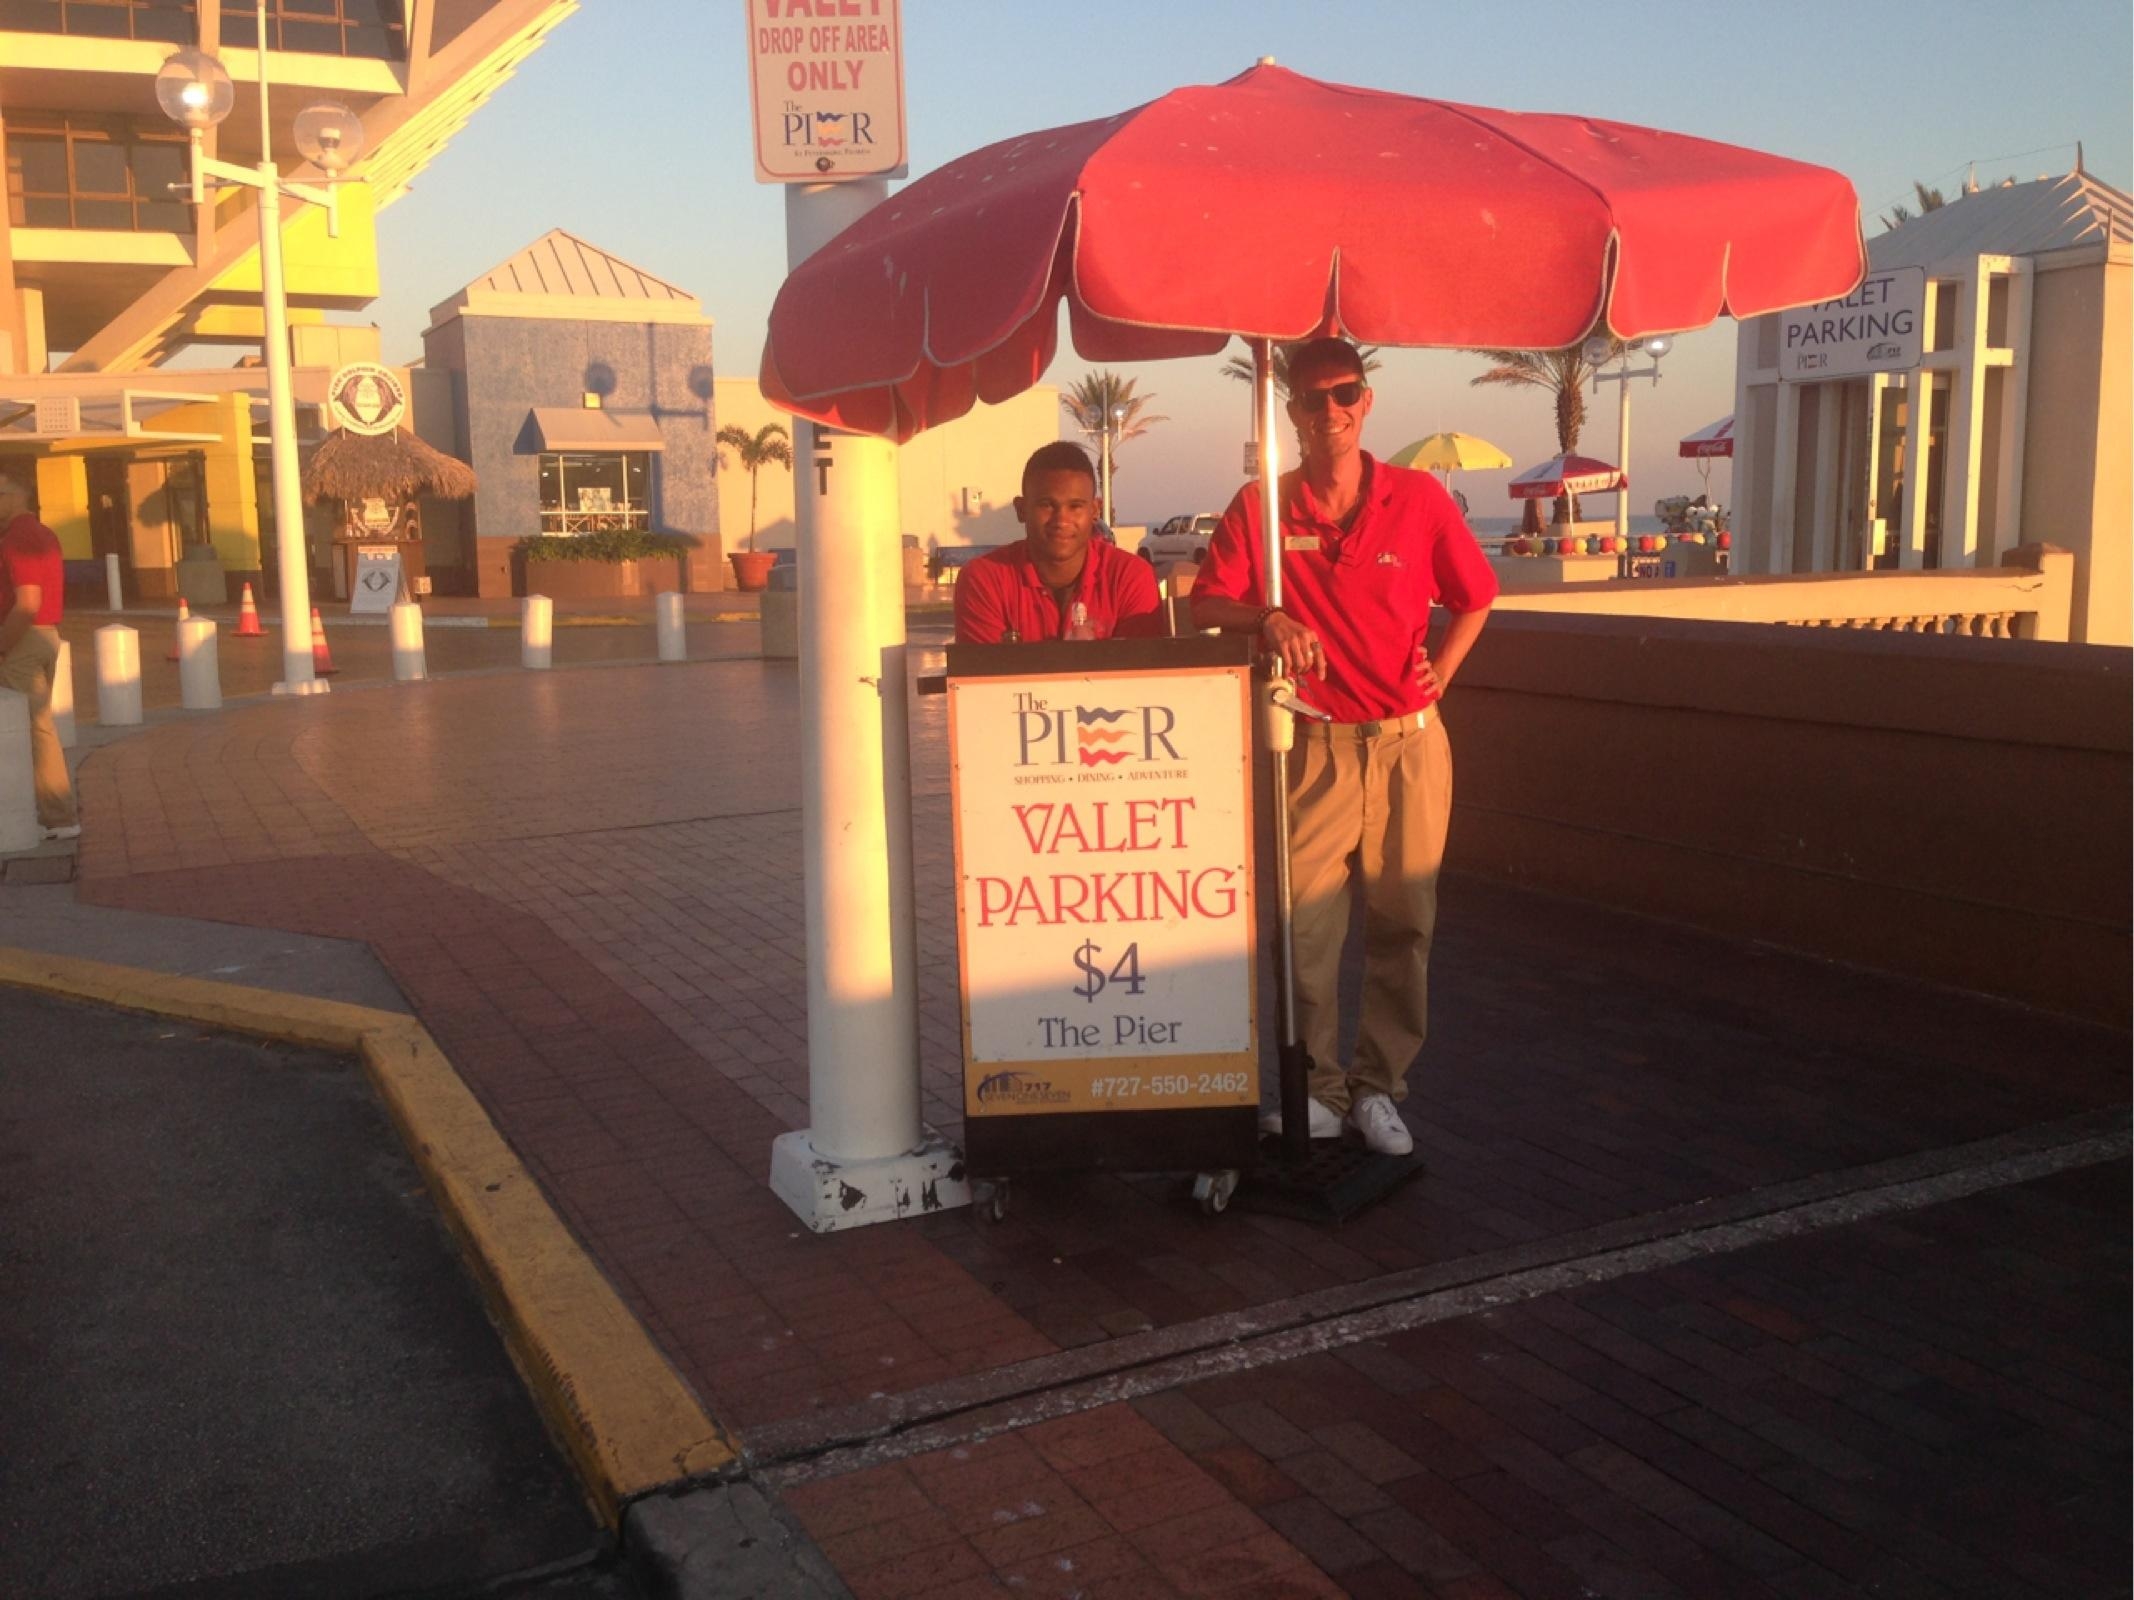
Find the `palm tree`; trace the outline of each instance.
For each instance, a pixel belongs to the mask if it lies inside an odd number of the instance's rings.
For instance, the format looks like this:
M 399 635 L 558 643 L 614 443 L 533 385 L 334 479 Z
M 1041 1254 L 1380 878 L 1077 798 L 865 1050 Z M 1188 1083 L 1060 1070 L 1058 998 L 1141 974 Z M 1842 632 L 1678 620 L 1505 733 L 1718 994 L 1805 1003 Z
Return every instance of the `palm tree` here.
M 1492 363 L 1490 369 L 1470 380 L 1473 386 L 1495 385 L 1534 386 L 1553 393 L 1558 453 L 1567 455 L 1576 449 L 1586 416 L 1586 388 L 1596 369 L 1580 344 L 1559 350 L 1474 349 L 1468 352 Z M 1566 514 L 1561 520 L 1577 521 L 1577 498 L 1567 495 L 1560 498 Z M 1612 359 L 1624 349 L 1621 341 L 1611 340 L 1607 359 Z
M 752 553 L 757 513 L 757 474 L 764 465 L 775 464 L 792 470 L 793 457 L 788 430 L 781 424 L 771 421 L 752 434 L 737 425 L 722 426 L 716 434 L 716 450 L 720 466 L 728 465 L 727 450 L 732 449 L 738 462 L 750 475 L 750 524 L 746 547 Z
M 1062 394 L 1061 403 L 1078 431 L 1095 441 L 1113 479 L 1118 471 L 1116 447 L 1147 432 L 1150 427 L 1170 419 L 1161 415 L 1146 415 L 1146 407 L 1154 401 L 1154 395 L 1136 395 L 1136 381 L 1107 370 L 1088 373 Z M 1103 514 L 1108 521 L 1111 513 L 1107 479 Z
M 1941 189 L 1929 187 L 1919 180 L 1914 180 L 1914 189 L 1919 208 L 1918 215 L 1943 207 L 1947 203 Z M 1886 230 L 1893 230 L 1911 219 L 1915 214 L 1910 207 L 1901 204 L 1892 207 L 1891 211 L 1882 217 Z
M 1290 355 L 1306 341 L 1274 344 L 1272 355 L 1275 388 L 1278 396 L 1286 401 L 1289 392 L 1288 369 Z M 1221 369 L 1223 375 L 1249 385 L 1254 381 L 1255 374 L 1251 354 L 1230 356 Z M 1359 347 L 1359 354 L 1366 377 L 1380 368 L 1379 346 Z

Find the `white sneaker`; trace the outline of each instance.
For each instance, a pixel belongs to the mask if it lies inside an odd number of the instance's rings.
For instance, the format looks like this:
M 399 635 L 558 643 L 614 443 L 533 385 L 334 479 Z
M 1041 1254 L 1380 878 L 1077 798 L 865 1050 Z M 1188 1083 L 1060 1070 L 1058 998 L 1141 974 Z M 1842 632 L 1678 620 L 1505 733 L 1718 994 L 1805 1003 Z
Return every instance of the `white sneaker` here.
M 1343 1125 L 1341 1116 L 1316 1098 L 1310 1098 L 1308 1117 L 1309 1137 L 1313 1139 L 1332 1139 L 1341 1136 Z M 1283 1128 L 1282 1112 L 1278 1108 L 1263 1113 L 1259 1120 L 1259 1129 L 1263 1134 L 1279 1135 Z
M 48 828 L 43 829 L 43 837 L 49 841 L 65 841 L 79 838 L 82 831 L 79 824 Z
M 1358 1097 L 1349 1112 L 1348 1123 L 1360 1133 L 1366 1146 L 1375 1153 L 1392 1156 L 1408 1155 L 1413 1149 L 1413 1139 L 1392 1100 L 1384 1094 L 1372 1093 Z

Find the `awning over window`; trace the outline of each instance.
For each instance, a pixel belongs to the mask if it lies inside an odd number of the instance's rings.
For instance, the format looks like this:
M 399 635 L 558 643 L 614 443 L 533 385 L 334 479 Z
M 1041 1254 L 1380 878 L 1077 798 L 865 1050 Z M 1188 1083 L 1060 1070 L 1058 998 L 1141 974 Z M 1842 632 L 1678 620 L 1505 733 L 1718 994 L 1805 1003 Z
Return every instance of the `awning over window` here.
M 549 452 L 594 452 L 659 451 L 665 447 L 656 422 L 651 416 L 614 413 L 595 409 L 557 407 L 531 409 L 533 432 L 538 436 L 540 449 Z

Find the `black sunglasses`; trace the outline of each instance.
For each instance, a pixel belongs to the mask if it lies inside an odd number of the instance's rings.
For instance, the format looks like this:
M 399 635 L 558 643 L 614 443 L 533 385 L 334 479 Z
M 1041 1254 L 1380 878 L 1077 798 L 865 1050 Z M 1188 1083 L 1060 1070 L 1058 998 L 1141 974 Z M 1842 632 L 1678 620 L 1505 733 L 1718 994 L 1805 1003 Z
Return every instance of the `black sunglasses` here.
M 1302 391 L 1292 396 L 1291 403 L 1308 414 L 1316 414 L 1324 411 L 1330 401 L 1344 408 L 1356 406 L 1369 388 L 1362 380 L 1351 380 L 1322 389 Z

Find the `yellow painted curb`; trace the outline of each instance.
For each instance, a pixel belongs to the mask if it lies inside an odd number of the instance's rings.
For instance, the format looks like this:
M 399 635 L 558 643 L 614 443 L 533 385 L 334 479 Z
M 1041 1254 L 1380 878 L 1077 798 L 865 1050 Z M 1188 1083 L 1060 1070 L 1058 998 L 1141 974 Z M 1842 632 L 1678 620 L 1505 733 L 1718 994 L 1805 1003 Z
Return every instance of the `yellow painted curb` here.
M 414 1018 L 359 1006 L 0 947 L 0 983 L 124 1009 L 180 1018 L 210 1027 L 359 1056 L 481 1282 L 514 1358 L 556 1435 L 565 1443 L 596 1505 L 612 1526 L 629 1500 L 664 1485 L 721 1471 L 738 1457 L 734 1442 L 702 1408 L 570 1233 L 427 1031 Z

